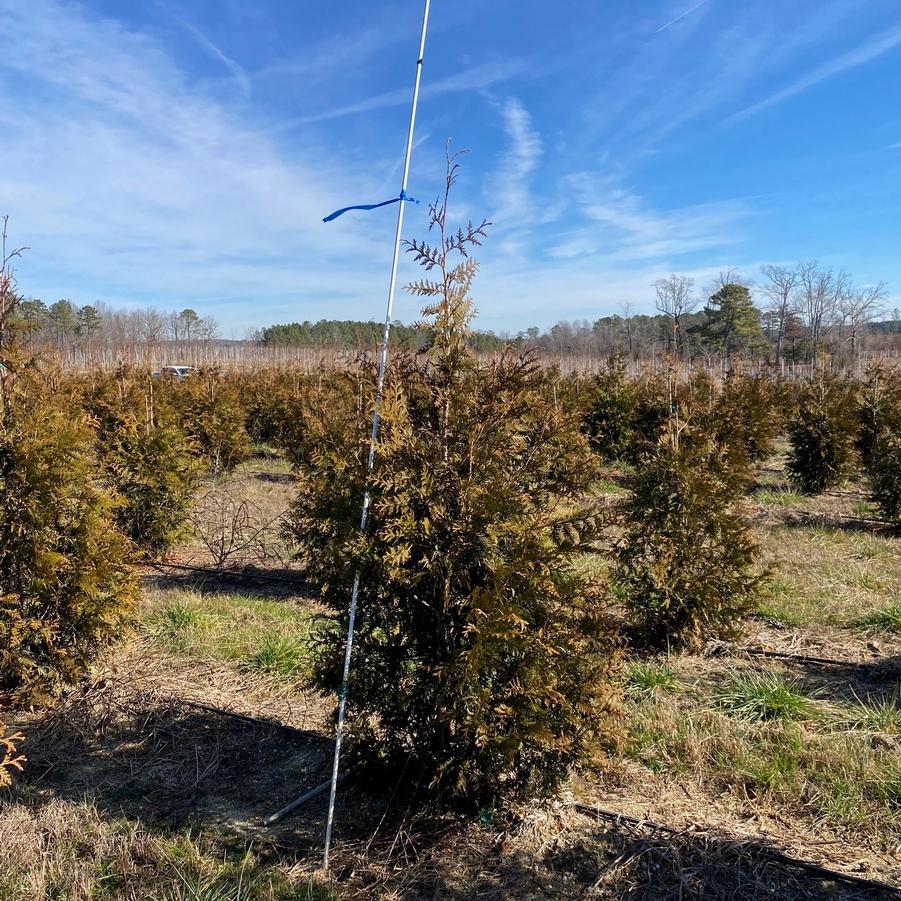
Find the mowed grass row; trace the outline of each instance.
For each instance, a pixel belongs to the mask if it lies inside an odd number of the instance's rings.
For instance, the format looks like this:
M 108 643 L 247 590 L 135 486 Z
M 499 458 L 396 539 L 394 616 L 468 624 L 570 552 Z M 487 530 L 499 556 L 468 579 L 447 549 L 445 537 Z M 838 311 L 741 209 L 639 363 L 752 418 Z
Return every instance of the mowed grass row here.
M 699 783 L 714 795 L 727 794 L 740 802 L 748 802 L 757 811 L 809 819 L 852 832 L 876 849 L 895 849 L 901 839 L 901 707 L 896 692 L 851 703 L 835 702 L 784 671 L 748 668 L 734 672 L 734 662 L 712 664 L 703 678 L 682 676 L 678 659 L 664 663 L 634 662 L 626 673 L 628 732 L 622 755 L 646 769 Z
M 621 759 L 651 770 L 700 783 L 712 796 L 727 794 L 757 807 L 850 830 L 875 847 L 889 847 L 901 840 L 901 705 L 889 682 L 870 697 L 846 701 L 781 669 L 735 668 L 735 661 L 676 657 L 665 661 L 633 659 L 623 672 L 628 732 L 619 752 Z M 146 631 L 170 653 L 226 661 L 269 677 L 301 683 L 309 673 L 310 643 L 315 637 L 315 615 L 300 603 L 251 596 L 170 591 L 155 595 L 146 615 Z
M 151 593 L 146 599 L 143 619 L 145 632 L 167 652 L 188 657 L 232 662 L 247 670 L 293 682 L 301 682 L 309 676 L 309 645 L 314 640 L 318 616 L 310 605 L 291 599 L 269 599 L 248 594 L 210 593 L 181 590 L 165 590 Z
M 771 526 L 759 528 L 757 537 L 762 547 L 764 565 L 771 568 L 771 577 L 764 588 L 759 612 L 788 625 L 816 624 L 863 629 L 875 627 L 897 632 L 901 626 L 901 539 L 888 533 L 874 534 L 825 526 Z

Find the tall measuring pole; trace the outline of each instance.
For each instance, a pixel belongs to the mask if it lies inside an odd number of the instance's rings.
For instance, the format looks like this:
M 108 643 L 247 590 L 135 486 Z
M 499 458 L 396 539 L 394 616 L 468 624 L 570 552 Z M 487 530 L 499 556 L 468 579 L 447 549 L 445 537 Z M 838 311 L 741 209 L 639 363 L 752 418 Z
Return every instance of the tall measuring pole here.
M 360 524 L 360 531 L 364 532 L 367 526 L 370 503 L 370 479 L 374 465 L 376 442 L 378 435 L 390 330 L 396 287 L 405 205 L 404 199 L 407 187 L 412 154 L 414 133 L 431 0 L 425 0 L 419 49 L 417 59 L 408 133 L 405 151 L 401 190 L 390 276 L 385 320 L 379 360 L 377 385 L 373 414 L 365 484 Z M 361 574 L 358 569 L 355 575 L 352 590 L 337 721 L 333 768 L 324 847 L 323 868 L 328 869 L 345 715 L 356 614 Z

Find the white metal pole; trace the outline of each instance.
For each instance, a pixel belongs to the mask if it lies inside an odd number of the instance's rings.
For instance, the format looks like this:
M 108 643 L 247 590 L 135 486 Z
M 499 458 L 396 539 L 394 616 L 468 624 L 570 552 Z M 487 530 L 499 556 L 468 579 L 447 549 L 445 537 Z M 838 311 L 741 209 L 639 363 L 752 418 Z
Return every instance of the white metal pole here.
M 401 200 L 399 204 L 384 327 L 379 360 L 377 386 L 374 406 L 360 525 L 360 531 L 364 532 L 367 526 L 370 503 L 369 481 L 374 467 L 376 441 L 378 436 L 391 322 L 395 294 L 405 206 L 406 202 L 404 198 L 407 187 L 412 154 L 415 122 L 418 103 L 430 5 L 430 0 L 425 0 L 419 50 L 416 65 L 414 86 L 402 178 Z M 328 869 L 345 714 L 347 692 L 360 581 L 359 569 L 355 576 L 352 590 L 337 721 L 333 768 L 324 847 L 323 868 Z

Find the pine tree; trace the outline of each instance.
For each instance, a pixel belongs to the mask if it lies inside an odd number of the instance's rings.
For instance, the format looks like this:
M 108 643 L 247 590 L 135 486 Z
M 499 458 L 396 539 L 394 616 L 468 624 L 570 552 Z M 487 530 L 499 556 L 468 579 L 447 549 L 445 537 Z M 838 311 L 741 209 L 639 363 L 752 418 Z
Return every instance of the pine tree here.
M 349 740 L 357 755 L 409 773 L 411 781 L 430 785 L 438 796 L 478 804 L 554 791 L 572 766 L 592 754 L 615 729 L 617 702 L 612 676 L 617 660 L 616 642 L 598 594 L 572 564 L 578 548 L 598 535 L 605 520 L 585 497 L 598 472 L 576 417 L 555 404 L 553 376 L 527 357 L 509 353 L 490 363 L 477 363 L 465 340 L 474 311 L 469 291 L 478 265 L 468 254 L 481 240 L 487 223 L 451 232 L 446 226 L 448 197 L 457 166 L 449 159 L 447 192 L 431 209 L 436 245 L 414 242 L 408 247 L 423 268 L 438 275 L 409 287 L 426 298 L 423 353 L 395 355 L 389 367 L 373 478 L 370 528 L 363 537 L 356 531 L 366 469 L 368 421 L 376 376 L 370 366 L 338 374 L 310 388 L 292 526 L 300 558 L 334 614 L 316 666 L 316 686 L 334 691 L 339 686 L 350 587 L 357 569 L 362 577 L 347 711 Z
M 75 330 L 79 338 L 84 339 L 90 338 L 94 333 L 98 331 L 102 323 L 102 317 L 96 308 L 90 305 L 85 305 L 78 310 L 76 316 L 77 322 Z
M 734 352 L 748 349 L 762 341 L 759 311 L 754 307 L 749 290 L 744 284 L 727 283 L 711 296 L 707 305 L 704 309 L 705 321 L 701 329 L 706 340 L 728 360 Z
M 68 299 L 61 299 L 50 306 L 48 313 L 48 319 L 57 340 L 61 341 L 75 333 L 77 322 L 77 315 L 75 306 Z

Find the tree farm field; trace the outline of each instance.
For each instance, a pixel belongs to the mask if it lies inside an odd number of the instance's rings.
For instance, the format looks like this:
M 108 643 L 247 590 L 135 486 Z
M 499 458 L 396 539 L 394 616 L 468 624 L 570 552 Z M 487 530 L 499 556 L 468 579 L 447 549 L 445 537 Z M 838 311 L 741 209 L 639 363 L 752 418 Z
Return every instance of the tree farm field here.
M 627 652 L 620 675 L 627 726 L 617 745 L 594 771 L 576 776 L 557 800 L 523 807 L 511 820 L 487 810 L 475 822 L 447 813 L 412 808 L 394 784 L 359 784 L 349 777 L 339 802 L 333 878 L 318 873 L 325 804 L 322 796 L 271 827 L 264 818 L 322 779 L 330 756 L 331 700 L 307 688 L 309 655 L 325 612 L 291 561 L 279 527 L 294 492 L 291 466 L 279 452 L 261 446 L 226 476 L 206 479 L 196 492 L 191 530 L 165 558 L 190 569 L 144 568 L 135 629 L 53 708 L 3 716 L 26 735 L 27 765 L 0 809 L 0 894 L 5 898 L 206 898 L 453 897 L 677 897 L 680 885 L 716 887 L 723 897 L 759 897 L 776 885 L 784 897 L 859 897 L 849 890 L 764 861 L 758 848 L 768 846 L 854 874 L 901 883 L 901 707 L 897 704 L 901 655 L 901 538 L 876 518 L 863 485 L 854 479 L 816 498 L 797 493 L 786 479 L 784 443 L 758 467 L 744 503 L 771 577 L 736 639 L 691 651 Z M 584 811 L 593 805 L 688 831 L 664 838 L 596 819 Z M 222 566 L 296 578 L 282 583 L 205 572 Z M 621 497 L 622 466 L 611 465 L 600 490 L 606 501 Z M 578 565 L 592 569 L 606 564 L 588 552 Z

